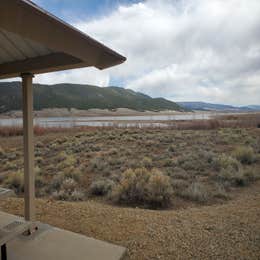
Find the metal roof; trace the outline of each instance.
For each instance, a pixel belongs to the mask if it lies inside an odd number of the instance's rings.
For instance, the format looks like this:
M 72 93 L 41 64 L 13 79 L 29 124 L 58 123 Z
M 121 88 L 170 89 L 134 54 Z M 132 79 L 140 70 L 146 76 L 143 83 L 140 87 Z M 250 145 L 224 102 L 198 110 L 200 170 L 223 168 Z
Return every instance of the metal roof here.
M 23 60 L 34 57 L 47 55 L 53 53 L 55 52 L 53 51 L 43 45 L 28 39 L 22 37 L 16 34 L 0 29 L 0 64 L 4 64 L 4 63 Z
M 107 68 L 124 62 L 126 58 L 97 41 L 39 7 L 30 1 L 26 0 L 0 0 L 0 78 L 14 77 L 26 72 L 35 73 L 41 73 L 81 67 L 94 66 L 100 69 Z

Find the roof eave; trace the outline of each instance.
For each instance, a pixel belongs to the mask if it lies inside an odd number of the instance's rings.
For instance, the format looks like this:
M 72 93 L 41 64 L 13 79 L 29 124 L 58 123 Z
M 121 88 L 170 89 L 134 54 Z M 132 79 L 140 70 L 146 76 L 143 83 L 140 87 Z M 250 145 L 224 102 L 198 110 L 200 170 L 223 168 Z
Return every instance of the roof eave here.
M 82 60 L 81 64 L 87 63 L 90 66 L 94 66 L 100 69 L 103 69 L 120 64 L 126 60 L 126 58 L 83 33 L 52 15 L 39 8 L 35 8 L 35 6 L 23 0 L 1 0 L 0 7 L 1 12 L 0 19 L 0 27 L 8 31 L 12 32 L 36 42 L 42 43 L 47 47 L 55 51 L 65 53 L 73 57 Z M 14 19 L 10 19 L 10 17 L 15 17 Z

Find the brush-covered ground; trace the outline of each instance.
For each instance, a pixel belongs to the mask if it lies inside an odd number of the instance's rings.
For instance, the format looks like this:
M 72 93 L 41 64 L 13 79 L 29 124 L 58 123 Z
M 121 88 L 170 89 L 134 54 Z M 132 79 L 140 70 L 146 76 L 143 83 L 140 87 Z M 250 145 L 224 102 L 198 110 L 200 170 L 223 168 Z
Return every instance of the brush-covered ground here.
M 90 129 L 83 132 L 60 133 L 48 134 L 36 137 L 35 158 L 36 188 L 37 196 L 69 201 L 80 201 L 92 198 L 100 199 L 109 203 L 150 208 L 171 208 L 184 207 L 190 204 L 210 204 L 228 200 L 233 191 L 240 187 L 248 186 L 260 178 L 260 129 L 228 129 L 206 130 L 135 129 Z M 1 137 L 0 160 L 1 185 L 14 190 L 18 195 L 22 195 L 24 187 L 23 180 L 23 160 L 22 141 L 21 137 Z
M 248 129 L 226 128 L 210 130 L 131 129 L 89 129 L 82 132 L 50 133 L 35 138 L 35 164 L 38 219 L 44 222 L 128 247 L 128 258 L 133 259 L 260 259 L 260 253 L 260 175 L 260 129 L 254 128 Z M 0 137 L 0 168 L 1 186 L 13 189 L 19 197 L 23 195 L 23 165 L 22 136 L 15 137 Z M 23 214 L 23 200 L 18 197 L 0 201 L 1 209 L 14 214 Z

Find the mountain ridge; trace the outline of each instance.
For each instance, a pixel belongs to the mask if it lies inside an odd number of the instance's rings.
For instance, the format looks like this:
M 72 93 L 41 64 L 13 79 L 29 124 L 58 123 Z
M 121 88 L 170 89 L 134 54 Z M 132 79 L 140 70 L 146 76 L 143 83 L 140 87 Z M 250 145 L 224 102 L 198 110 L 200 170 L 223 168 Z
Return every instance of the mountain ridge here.
M 126 89 L 114 86 L 104 88 L 92 85 L 65 83 L 58 84 L 51 85 L 41 84 L 34 84 L 34 110 L 41 110 L 47 108 L 73 108 L 85 110 L 94 108 L 101 109 L 108 109 L 127 108 L 139 111 L 143 111 L 147 110 L 154 111 L 172 110 L 181 111 L 187 111 L 187 109 L 183 108 L 176 103 L 163 98 L 153 98 L 140 92 L 136 92 L 130 89 Z M 0 112 L 7 112 L 13 110 L 21 110 L 22 106 L 22 98 L 21 83 L 16 81 L 12 82 L 0 82 Z
M 206 103 L 208 102 L 194 101 L 189 102 L 185 101 L 187 102 L 175 102 L 181 106 L 191 110 L 211 111 L 242 111 L 240 112 L 247 111 L 260 111 L 260 105 L 255 105 L 239 106 L 235 106 L 222 104 Z

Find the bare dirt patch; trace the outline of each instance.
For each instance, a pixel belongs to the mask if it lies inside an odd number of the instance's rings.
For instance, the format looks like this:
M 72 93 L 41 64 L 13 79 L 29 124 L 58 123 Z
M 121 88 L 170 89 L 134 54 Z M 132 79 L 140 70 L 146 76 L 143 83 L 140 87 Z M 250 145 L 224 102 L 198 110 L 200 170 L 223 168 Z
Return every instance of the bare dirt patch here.
M 92 237 L 103 240 L 127 247 L 128 251 L 127 259 L 232 259 L 260 259 L 260 183 L 258 182 L 249 187 L 238 190 L 234 199 L 223 204 L 209 206 L 195 207 L 191 207 L 186 209 L 157 211 L 134 208 L 116 207 L 95 201 L 77 202 L 64 202 L 60 201 L 37 199 L 37 217 L 40 221 Z M 13 198 L 0 201 L 0 209 L 13 214 L 23 215 L 23 200 L 18 198 Z

